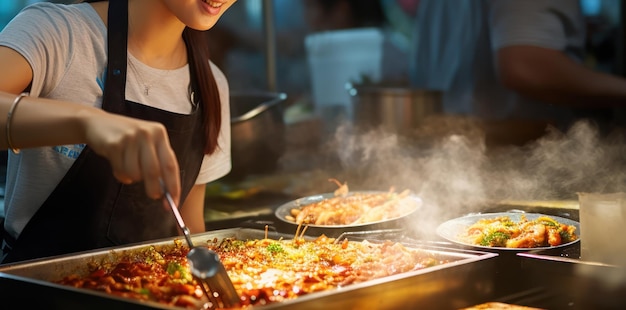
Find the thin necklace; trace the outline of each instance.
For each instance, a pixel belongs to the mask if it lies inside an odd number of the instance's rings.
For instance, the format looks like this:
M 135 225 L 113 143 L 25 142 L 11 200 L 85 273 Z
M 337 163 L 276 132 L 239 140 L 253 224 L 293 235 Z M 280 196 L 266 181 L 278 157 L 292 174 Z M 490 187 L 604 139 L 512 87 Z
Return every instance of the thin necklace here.
M 150 89 L 152 88 L 154 82 L 155 82 L 163 78 L 168 75 L 171 70 L 166 70 L 166 72 L 162 74 L 156 75 L 153 79 L 149 80 L 144 79 L 144 77 L 141 73 L 136 66 L 134 61 L 131 56 L 128 56 L 128 62 L 131 68 L 137 76 L 144 89 L 144 95 L 149 96 Z

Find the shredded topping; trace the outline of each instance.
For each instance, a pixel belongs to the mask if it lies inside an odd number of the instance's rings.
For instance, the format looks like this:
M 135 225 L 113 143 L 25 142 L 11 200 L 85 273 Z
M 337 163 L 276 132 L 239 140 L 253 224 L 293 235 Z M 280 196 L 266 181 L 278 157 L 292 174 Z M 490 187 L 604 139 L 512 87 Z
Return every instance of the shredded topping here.
M 334 193 L 334 197 L 329 198 L 297 208 L 292 209 L 286 219 L 297 224 L 320 225 L 350 225 L 371 223 L 398 218 L 409 214 L 417 209 L 422 202 L 412 195 L 408 189 L 398 194 L 393 188 L 386 192 L 357 192 L 349 193 L 347 183 L 342 184 L 338 181 L 334 179 L 329 180 L 335 182 L 339 187 Z
M 358 242 L 344 240 L 335 244 L 335 239 L 323 235 L 314 240 L 308 241 L 299 237 L 287 240 L 260 239 L 250 240 L 225 239 L 208 241 L 206 246 L 218 254 L 241 299 L 242 307 L 283 301 L 307 294 L 336 288 L 369 280 L 437 265 L 445 263 L 429 253 L 394 242 L 375 243 L 366 241 Z M 177 243 L 174 247 L 167 249 L 150 248 L 138 254 L 122 256 L 116 264 L 94 265 L 90 274 L 85 276 L 75 274 L 64 277 L 58 283 L 75 287 L 96 290 L 119 296 L 141 300 L 148 300 L 174 306 L 197 309 L 205 300 L 199 285 L 190 273 L 186 257 L 188 250 L 182 243 Z

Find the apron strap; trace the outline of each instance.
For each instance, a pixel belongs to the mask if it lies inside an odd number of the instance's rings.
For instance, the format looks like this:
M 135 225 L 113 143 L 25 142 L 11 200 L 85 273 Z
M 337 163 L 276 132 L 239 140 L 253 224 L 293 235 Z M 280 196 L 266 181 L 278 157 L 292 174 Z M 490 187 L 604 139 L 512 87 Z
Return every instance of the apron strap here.
M 110 0 L 108 9 L 107 24 L 108 29 L 107 40 L 108 63 L 106 73 L 106 80 L 104 90 L 102 106 L 103 109 L 112 112 L 120 112 L 113 110 L 113 107 L 122 105 L 125 99 L 125 92 L 127 68 L 128 12 L 128 0 Z M 118 104 L 108 104 L 114 102 Z

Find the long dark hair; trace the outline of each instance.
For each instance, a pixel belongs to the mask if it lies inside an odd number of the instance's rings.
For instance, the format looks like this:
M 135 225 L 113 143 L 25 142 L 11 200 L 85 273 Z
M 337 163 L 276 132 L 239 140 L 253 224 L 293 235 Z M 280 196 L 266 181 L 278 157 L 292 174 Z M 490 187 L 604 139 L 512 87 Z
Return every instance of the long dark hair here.
M 202 105 L 204 114 L 204 133 L 207 139 L 205 143 L 204 150 L 204 154 L 212 154 L 218 147 L 218 138 L 222 120 L 221 117 L 221 104 L 218 87 L 209 63 L 209 52 L 208 37 L 205 32 L 186 27 L 183 32 L 183 37 L 190 52 L 191 57 L 188 61 L 195 71 L 197 80 L 191 82 L 196 86 L 194 91 L 199 92 L 200 104 Z M 107 0 L 82 0 L 76 2 L 88 2 L 88 3 L 105 1 Z
M 183 37 L 187 43 L 187 48 L 191 48 L 191 53 L 192 59 L 189 59 L 189 64 L 194 66 L 197 78 L 196 84 L 197 90 L 200 94 L 201 103 L 204 108 L 204 131 L 207 138 L 204 149 L 205 154 L 211 154 L 218 148 L 218 137 L 221 124 L 221 104 L 218 87 L 209 63 L 209 47 L 206 33 L 186 27 L 183 33 Z

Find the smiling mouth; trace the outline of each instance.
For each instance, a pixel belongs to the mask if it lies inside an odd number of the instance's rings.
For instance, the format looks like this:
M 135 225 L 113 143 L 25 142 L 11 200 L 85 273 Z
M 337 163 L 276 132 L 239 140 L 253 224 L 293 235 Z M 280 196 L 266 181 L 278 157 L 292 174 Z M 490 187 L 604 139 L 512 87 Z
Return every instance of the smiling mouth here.
M 204 0 L 202 1 L 206 3 L 210 6 L 214 8 L 219 8 L 225 3 L 221 2 L 217 2 L 209 0 Z

